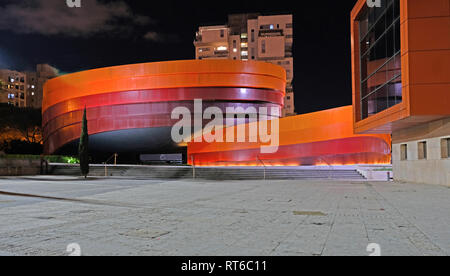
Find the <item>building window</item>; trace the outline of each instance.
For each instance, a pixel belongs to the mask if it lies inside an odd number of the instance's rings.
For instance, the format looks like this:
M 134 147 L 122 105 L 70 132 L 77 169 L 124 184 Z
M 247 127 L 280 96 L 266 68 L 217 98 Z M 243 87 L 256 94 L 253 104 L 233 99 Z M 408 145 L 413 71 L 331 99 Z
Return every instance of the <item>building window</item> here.
M 427 142 L 419 142 L 418 145 L 418 159 L 421 160 L 426 160 L 427 158 Z
M 220 30 L 220 37 L 223 38 L 225 33 L 224 30 Z
M 199 48 L 199 52 L 206 52 L 210 51 L 210 48 Z
M 400 147 L 401 155 L 400 159 L 403 161 L 408 160 L 408 152 L 407 154 L 408 149 L 407 144 L 402 144 Z
M 264 40 L 262 40 L 261 45 L 261 50 L 264 55 L 266 52 L 266 41 Z
M 361 118 L 365 119 L 402 102 L 401 63 L 400 32 L 400 0 L 385 1 L 387 2 L 381 8 L 373 9 L 365 6 L 359 15 L 360 45 L 360 78 Z
M 441 140 L 441 155 L 443 159 L 445 159 L 450 158 L 450 138 L 445 138 Z
M 251 42 L 255 42 L 255 31 L 253 28 L 251 31 Z

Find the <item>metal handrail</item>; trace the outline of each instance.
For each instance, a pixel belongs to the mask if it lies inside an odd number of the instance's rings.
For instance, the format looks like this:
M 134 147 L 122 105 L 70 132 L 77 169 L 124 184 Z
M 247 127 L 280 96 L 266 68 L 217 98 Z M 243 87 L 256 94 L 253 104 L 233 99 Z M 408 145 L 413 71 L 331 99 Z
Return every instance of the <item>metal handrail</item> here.
M 257 160 L 258 158 L 259 162 L 261 162 L 264 168 L 264 180 L 266 180 L 266 166 L 264 162 L 260 159 L 259 155 L 257 155 Z
M 327 160 L 322 157 L 319 157 L 319 159 L 325 162 L 331 169 L 329 175 L 329 179 L 333 178 L 331 176 L 331 172 L 334 172 L 334 167 L 328 162 L 327 161 Z
M 191 157 L 193 170 L 193 179 L 196 179 L 196 172 L 195 161 L 195 157 L 192 153 Z
M 115 153 L 104 162 L 103 163 L 103 164 L 105 168 L 105 177 L 109 176 L 108 175 L 107 170 L 107 165 L 110 160 L 114 158 L 114 166 L 117 166 L 117 159 L 118 155 L 119 154 Z

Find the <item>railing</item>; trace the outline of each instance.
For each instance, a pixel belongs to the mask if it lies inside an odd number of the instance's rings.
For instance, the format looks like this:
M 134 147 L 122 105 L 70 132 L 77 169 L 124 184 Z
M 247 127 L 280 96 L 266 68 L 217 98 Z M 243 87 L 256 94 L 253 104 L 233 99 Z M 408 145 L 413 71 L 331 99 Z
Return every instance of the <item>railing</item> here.
M 193 172 L 193 179 L 196 179 L 196 173 L 195 160 L 195 156 L 193 155 L 191 155 L 192 164 Z
M 262 165 L 263 165 L 264 169 L 264 180 L 266 180 L 266 166 L 264 162 L 260 159 L 259 155 L 258 154 L 257 158 Z
M 332 174 L 334 171 L 334 166 L 331 165 L 325 158 L 321 157 L 319 157 L 319 159 L 326 163 L 331 169 L 330 171 L 329 169 L 329 177 L 327 178 L 332 179 Z
M 105 177 L 109 176 L 108 175 L 107 166 L 108 162 L 110 162 L 114 157 L 114 166 L 118 165 L 117 164 L 117 160 L 118 154 L 116 153 L 114 154 L 108 159 L 104 162 L 103 163 L 105 170 Z

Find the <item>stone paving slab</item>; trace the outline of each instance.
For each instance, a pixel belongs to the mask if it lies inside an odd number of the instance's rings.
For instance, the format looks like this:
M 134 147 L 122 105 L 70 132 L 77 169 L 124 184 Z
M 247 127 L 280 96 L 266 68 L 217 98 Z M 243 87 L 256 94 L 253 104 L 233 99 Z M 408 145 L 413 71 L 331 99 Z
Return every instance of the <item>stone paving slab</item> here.
M 370 243 L 380 244 L 382 255 L 449 255 L 450 251 L 450 188 L 440 186 L 387 182 L 329 181 L 207 181 L 181 180 L 92 179 L 88 181 L 73 177 L 0 178 L 0 256 L 15 255 L 68 255 L 67 246 L 73 243 L 79 244 L 83 255 L 154 255 L 285 256 L 328 256 L 343 255 L 368 256 L 367 247 Z M 33 195 L 43 197 L 6 196 L 2 192 Z M 52 200 L 47 197 L 65 198 L 65 200 Z

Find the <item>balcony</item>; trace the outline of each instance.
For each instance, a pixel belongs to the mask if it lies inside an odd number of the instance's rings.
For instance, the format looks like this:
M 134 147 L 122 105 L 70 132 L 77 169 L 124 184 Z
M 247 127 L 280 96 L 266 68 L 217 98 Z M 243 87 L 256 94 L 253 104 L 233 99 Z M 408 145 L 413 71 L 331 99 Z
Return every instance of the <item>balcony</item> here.
M 214 51 L 214 55 L 217 57 L 228 57 L 229 55 L 229 51 Z
M 284 33 L 282 29 L 264 29 L 259 31 L 259 37 L 263 37 L 280 36 L 284 36 Z

